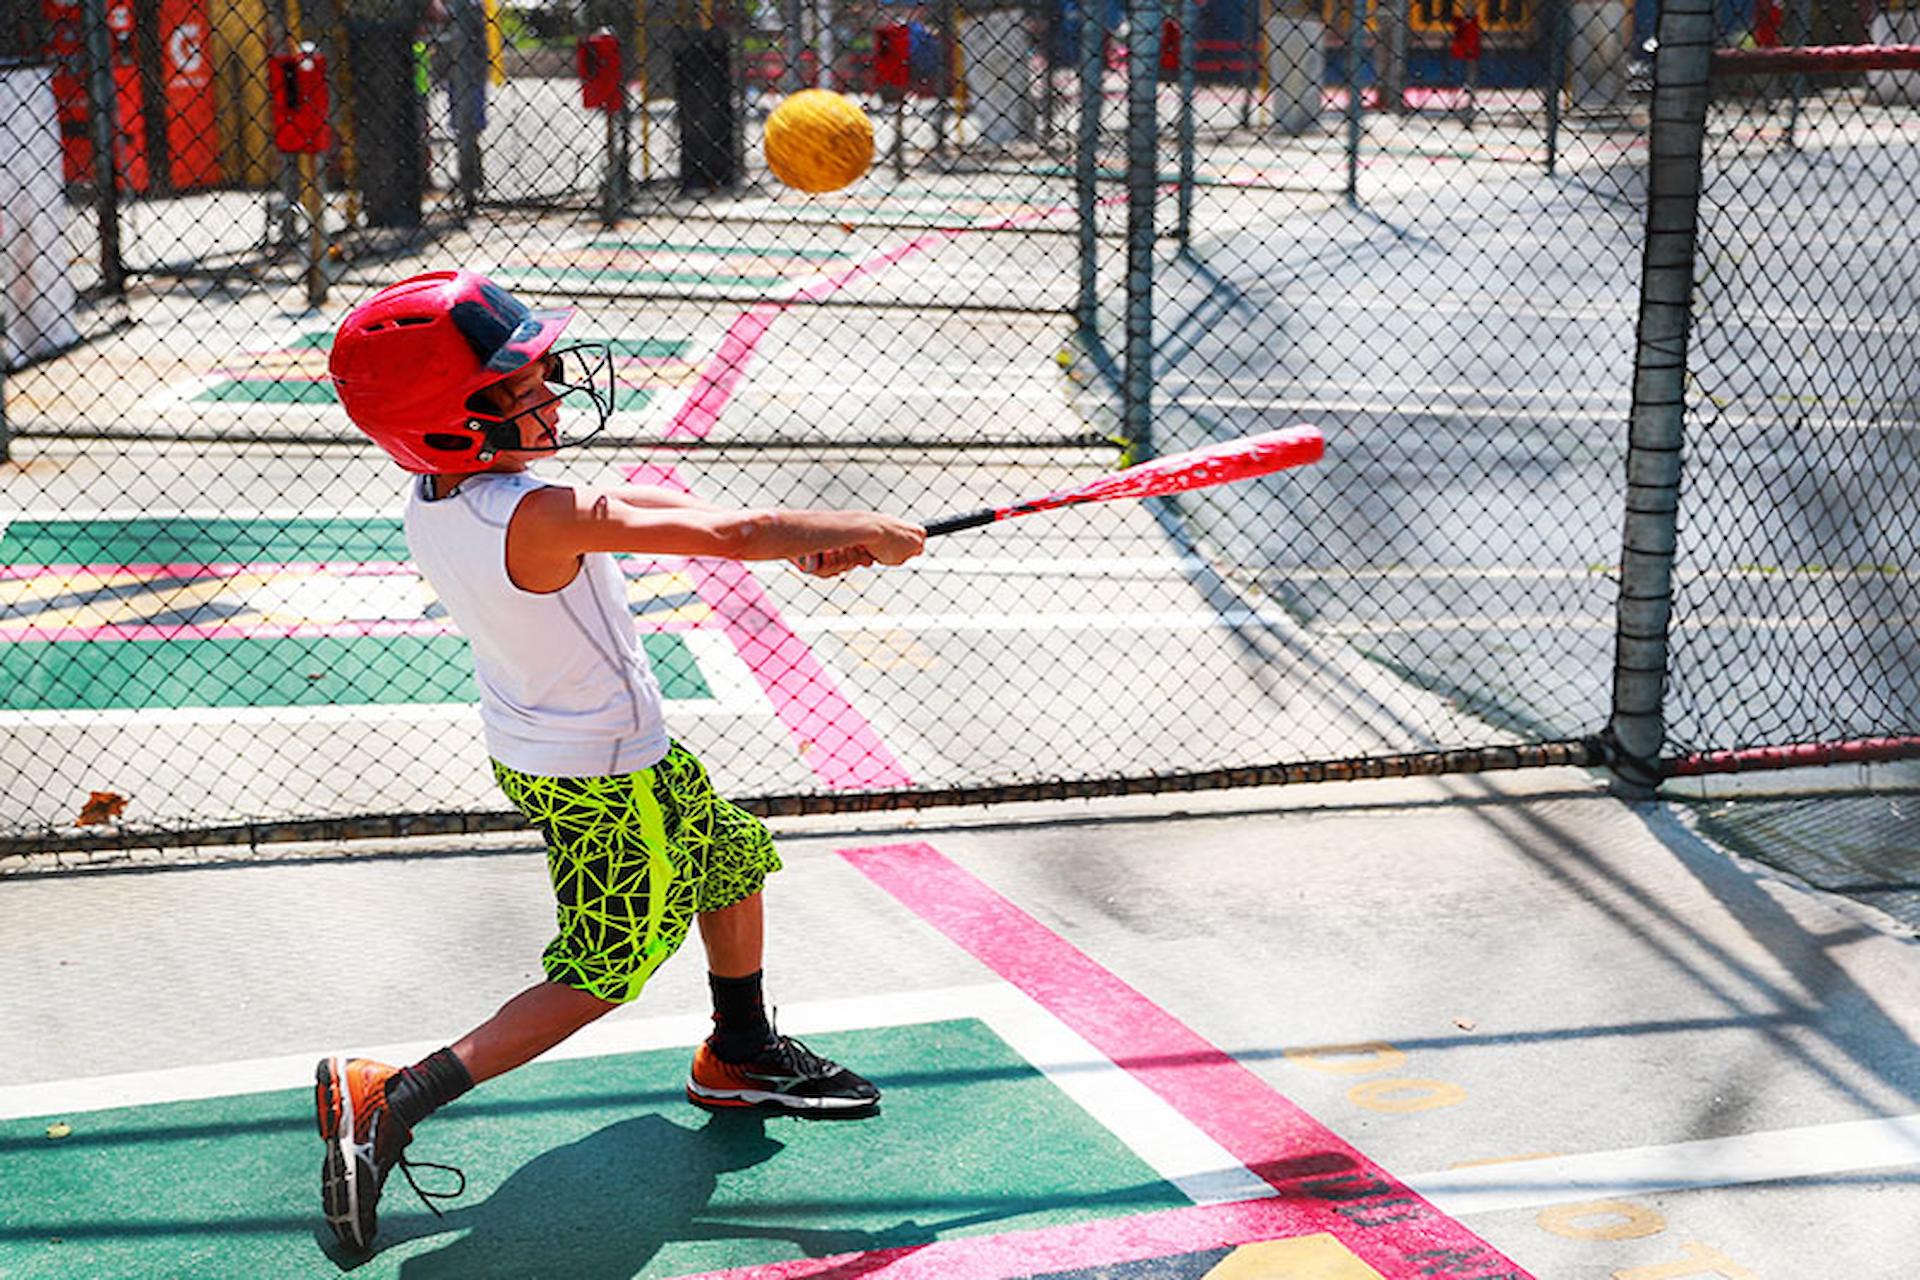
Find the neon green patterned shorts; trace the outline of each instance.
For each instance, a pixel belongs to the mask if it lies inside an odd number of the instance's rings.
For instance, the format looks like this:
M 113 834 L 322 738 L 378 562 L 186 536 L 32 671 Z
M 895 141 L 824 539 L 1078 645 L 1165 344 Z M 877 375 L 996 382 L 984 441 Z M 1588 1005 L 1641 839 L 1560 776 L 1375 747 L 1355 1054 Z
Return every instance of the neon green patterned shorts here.
M 781 864 L 768 829 L 758 819 L 716 794 L 699 759 L 675 742 L 659 765 L 632 774 L 576 778 L 535 777 L 494 762 L 494 775 L 505 794 L 546 839 L 550 880 L 556 897 L 558 933 L 543 953 L 543 968 L 551 980 L 620 1004 L 636 998 L 655 968 L 683 944 L 696 914 L 720 910 L 752 896 Z

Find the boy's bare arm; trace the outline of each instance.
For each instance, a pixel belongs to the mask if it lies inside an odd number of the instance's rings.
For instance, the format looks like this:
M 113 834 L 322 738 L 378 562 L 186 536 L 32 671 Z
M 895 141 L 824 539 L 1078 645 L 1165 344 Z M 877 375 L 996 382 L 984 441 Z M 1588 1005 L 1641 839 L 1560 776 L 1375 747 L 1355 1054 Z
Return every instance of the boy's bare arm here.
M 639 508 L 656 508 L 669 507 L 714 510 L 721 509 L 716 505 L 682 490 L 656 486 L 628 486 L 602 491 L 615 500 Z
M 569 579 L 580 555 L 592 552 L 621 552 L 750 560 L 785 559 L 855 547 L 863 549 L 858 562 L 900 564 L 924 549 L 924 530 L 909 522 L 871 511 L 739 510 L 705 505 L 640 505 L 614 492 L 556 486 L 534 491 L 522 500 L 508 531 L 508 562 L 513 578 L 523 584 Z

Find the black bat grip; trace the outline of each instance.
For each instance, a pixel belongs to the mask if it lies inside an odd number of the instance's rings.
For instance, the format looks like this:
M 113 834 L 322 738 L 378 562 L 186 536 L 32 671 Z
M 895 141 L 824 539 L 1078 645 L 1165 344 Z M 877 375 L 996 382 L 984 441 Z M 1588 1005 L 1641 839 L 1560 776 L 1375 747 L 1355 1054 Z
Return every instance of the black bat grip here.
M 926 535 L 930 537 L 977 527 L 992 523 L 998 518 L 997 510 L 989 508 L 966 513 L 944 517 L 928 522 L 925 526 Z

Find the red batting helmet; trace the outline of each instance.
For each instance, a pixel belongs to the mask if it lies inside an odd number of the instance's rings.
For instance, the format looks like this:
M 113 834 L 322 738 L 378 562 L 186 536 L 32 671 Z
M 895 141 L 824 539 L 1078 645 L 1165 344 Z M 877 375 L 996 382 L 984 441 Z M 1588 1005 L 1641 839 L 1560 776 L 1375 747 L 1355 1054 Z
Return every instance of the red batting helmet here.
M 422 273 L 385 288 L 352 310 L 338 327 L 329 362 L 329 374 L 349 418 L 408 471 L 419 473 L 461 472 L 486 467 L 497 449 L 520 447 L 517 429 L 469 403 L 478 392 L 546 356 L 574 313 L 571 309 L 531 310 L 494 282 L 475 273 L 463 270 Z M 604 426 L 606 405 L 595 395 Z

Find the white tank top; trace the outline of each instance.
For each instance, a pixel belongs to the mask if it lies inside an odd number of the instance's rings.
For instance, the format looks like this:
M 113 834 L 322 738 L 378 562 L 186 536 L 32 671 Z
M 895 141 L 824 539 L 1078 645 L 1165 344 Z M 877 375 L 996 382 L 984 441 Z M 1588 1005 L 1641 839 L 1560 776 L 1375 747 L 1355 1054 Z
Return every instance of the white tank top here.
M 578 777 L 627 773 L 653 766 L 669 747 L 658 683 L 637 637 L 621 571 L 610 554 L 588 554 L 569 585 L 553 593 L 531 593 L 514 585 L 506 570 L 506 534 L 510 519 L 524 496 L 548 483 L 524 472 L 476 474 L 445 499 L 432 498 L 431 477 L 418 478 L 405 509 L 405 535 L 414 560 L 472 650 L 487 748 L 492 757 L 515 770 L 539 776 Z

